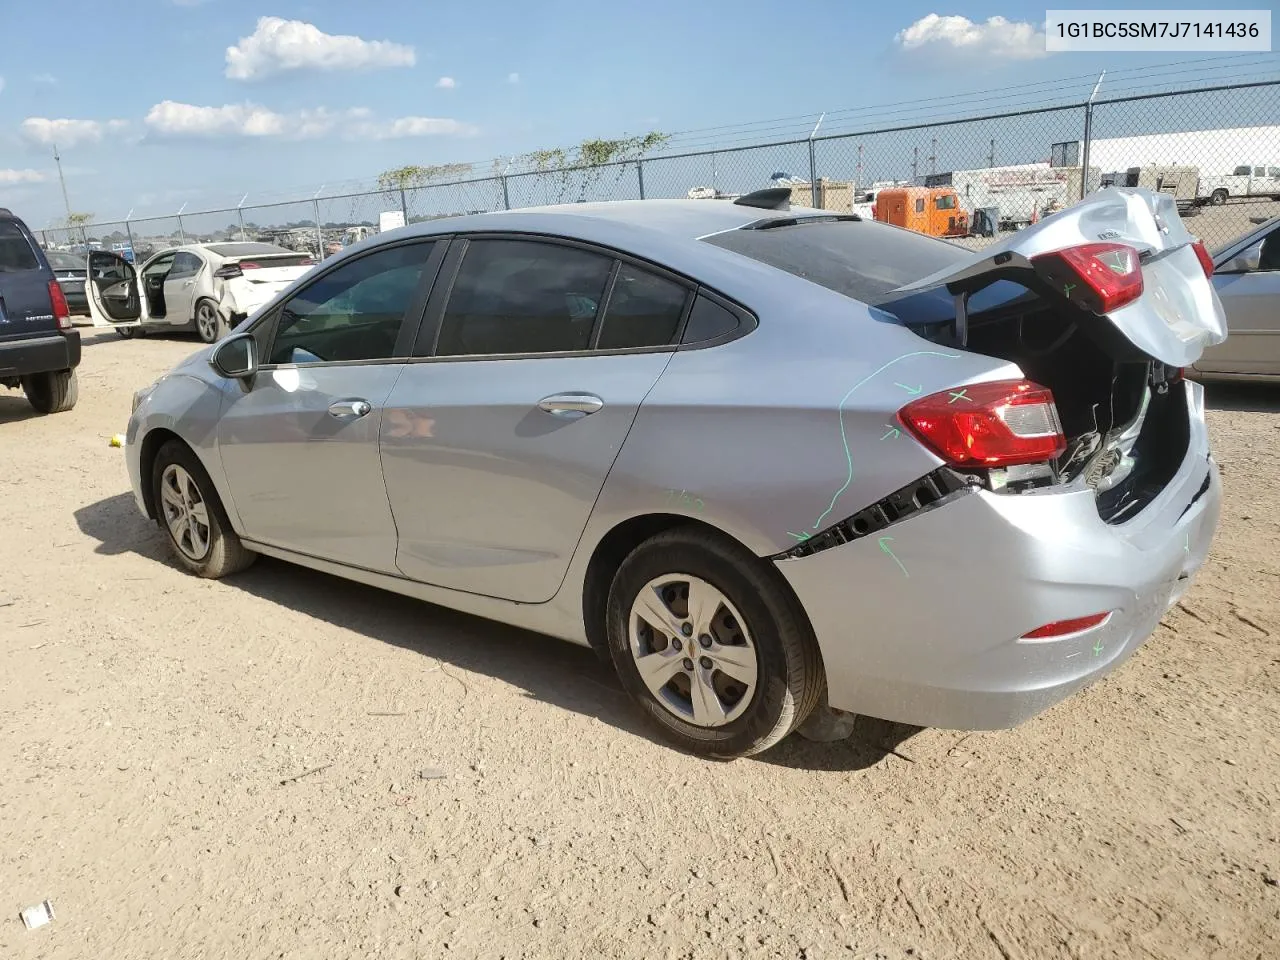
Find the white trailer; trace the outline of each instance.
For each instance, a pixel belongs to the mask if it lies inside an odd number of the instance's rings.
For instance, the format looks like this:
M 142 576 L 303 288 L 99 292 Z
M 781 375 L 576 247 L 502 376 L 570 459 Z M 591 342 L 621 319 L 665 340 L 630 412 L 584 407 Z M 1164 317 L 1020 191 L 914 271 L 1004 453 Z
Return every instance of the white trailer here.
M 1094 140 L 1090 146 L 1090 164 L 1105 170 L 1123 171 L 1156 166 L 1196 167 L 1201 173 L 1196 192 L 1196 203 L 1223 203 L 1232 198 L 1280 199 L 1280 125 L 1253 126 L 1176 132 Z
M 1029 223 L 1050 212 L 1067 206 L 1071 174 L 1067 168 L 1053 167 L 1046 163 L 1033 163 L 958 171 L 924 176 L 922 185 L 932 187 L 949 186 L 956 191 L 961 206 L 969 212 L 972 224 L 974 211 L 981 208 L 998 208 L 1001 228 L 1015 228 Z

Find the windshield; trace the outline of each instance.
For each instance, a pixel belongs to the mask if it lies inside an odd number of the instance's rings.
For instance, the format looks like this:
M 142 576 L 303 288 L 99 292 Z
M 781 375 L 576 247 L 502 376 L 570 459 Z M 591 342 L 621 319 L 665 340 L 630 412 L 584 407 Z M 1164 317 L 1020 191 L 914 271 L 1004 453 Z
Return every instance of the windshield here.
M 765 229 L 737 229 L 709 236 L 704 241 L 792 274 L 869 305 L 880 305 L 898 287 L 936 272 L 965 259 L 969 253 L 960 247 L 914 232 L 870 221 L 817 219 L 788 226 Z

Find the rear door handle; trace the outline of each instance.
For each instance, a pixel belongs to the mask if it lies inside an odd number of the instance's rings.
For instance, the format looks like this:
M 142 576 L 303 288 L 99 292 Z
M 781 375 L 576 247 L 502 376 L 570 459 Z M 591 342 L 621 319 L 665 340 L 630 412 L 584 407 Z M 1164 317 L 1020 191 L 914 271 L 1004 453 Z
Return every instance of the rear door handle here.
M 538 402 L 538 407 L 542 410 L 555 416 L 567 419 L 577 419 L 598 411 L 603 408 L 604 404 L 600 398 L 594 395 L 582 393 L 566 393 L 548 396 Z
M 338 419 L 358 419 L 367 415 L 372 411 L 372 406 L 368 401 L 360 399 L 336 401 L 331 403 L 328 408 L 329 414 Z

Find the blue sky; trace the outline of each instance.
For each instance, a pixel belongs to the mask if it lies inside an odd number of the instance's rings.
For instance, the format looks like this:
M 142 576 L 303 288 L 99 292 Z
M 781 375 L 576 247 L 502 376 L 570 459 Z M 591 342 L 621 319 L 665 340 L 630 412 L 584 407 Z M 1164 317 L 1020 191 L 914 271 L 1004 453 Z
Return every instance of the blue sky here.
M 232 0 L 61 0 L 56 4 L 6 2 L 0 12 L 0 200 L 40 226 L 65 213 L 49 149 L 57 138 L 74 208 L 107 219 L 228 204 L 308 195 L 321 186 L 374 178 L 382 170 L 407 163 L 487 162 L 493 157 L 647 130 L 686 131 L 975 91 L 1000 91 L 1072 76 L 1070 84 L 1028 88 L 1027 99 L 1047 99 L 1090 86 L 1081 77 L 1102 70 L 1123 71 L 1193 59 L 1196 55 L 1043 54 L 1044 3 L 856 3 L 849 0 L 618 3 L 407 0 L 353 2 Z M 790 126 L 759 124 L 736 137 L 792 135 Z M 691 144 L 719 133 L 684 137 Z

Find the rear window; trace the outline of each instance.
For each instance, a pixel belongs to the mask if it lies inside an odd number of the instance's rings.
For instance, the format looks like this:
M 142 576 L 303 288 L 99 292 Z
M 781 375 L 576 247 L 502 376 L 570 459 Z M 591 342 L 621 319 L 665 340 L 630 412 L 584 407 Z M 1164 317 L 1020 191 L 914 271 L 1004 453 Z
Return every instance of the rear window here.
M 739 229 L 708 236 L 704 241 L 792 274 L 869 305 L 883 303 L 895 289 L 966 259 L 969 254 L 962 248 L 910 231 L 868 221 L 836 221 L 817 218 L 794 225 L 764 229 Z
M 16 272 L 40 269 L 40 264 L 29 241 L 17 224 L 12 221 L 0 220 L 0 272 Z
M 55 251 L 46 251 L 46 258 L 51 268 L 57 271 L 77 271 L 84 272 L 86 268 L 86 258 L 65 252 Z

